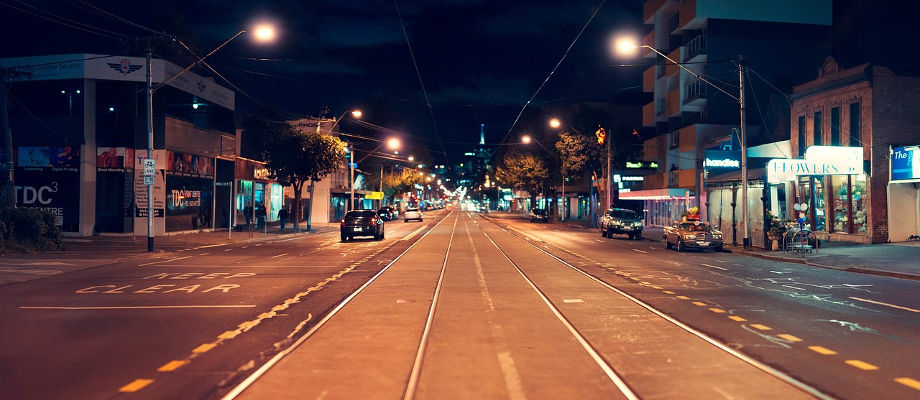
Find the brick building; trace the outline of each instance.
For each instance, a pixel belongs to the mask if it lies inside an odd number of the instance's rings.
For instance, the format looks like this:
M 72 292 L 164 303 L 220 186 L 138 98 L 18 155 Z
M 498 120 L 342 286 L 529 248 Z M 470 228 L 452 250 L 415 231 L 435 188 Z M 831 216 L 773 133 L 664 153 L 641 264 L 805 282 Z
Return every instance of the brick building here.
M 791 145 L 793 158 L 801 158 L 811 146 L 862 147 L 863 169 L 850 174 L 816 175 L 800 175 L 784 185 L 789 215 L 795 215 L 790 207 L 797 202 L 809 204 L 805 218 L 814 231 L 831 240 L 877 243 L 906 240 L 906 232 L 917 234 L 918 203 L 915 185 L 908 185 L 896 204 L 890 204 L 888 196 L 892 147 L 920 144 L 920 104 L 917 100 L 920 92 L 920 78 L 897 75 L 887 68 L 873 64 L 863 64 L 844 69 L 832 58 L 828 56 L 819 70 L 817 79 L 793 87 L 791 115 Z M 889 228 L 895 218 L 889 215 L 889 209 L 898 210 L 898 237 L 889 236 Z

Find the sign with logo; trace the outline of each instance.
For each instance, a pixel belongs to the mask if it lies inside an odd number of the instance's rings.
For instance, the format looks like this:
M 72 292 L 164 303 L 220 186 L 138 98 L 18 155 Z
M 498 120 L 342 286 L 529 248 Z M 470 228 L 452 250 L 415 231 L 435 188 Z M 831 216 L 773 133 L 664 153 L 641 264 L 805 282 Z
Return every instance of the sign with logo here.
M 823 146 L 811 146 L 806 150 L 804 159 L 771 159 L 767 165 L 767 180 L 771 185 L 795 180 L 797 176 L 823 175 L 855 175 L 863 173 L 863 147 Z
M 657 169 L 659 165 L 658 162 L 652 161 L 645 161 L 631 162 L 627 161 L 625 165 L 626 169 Z
M 384 193 L 382 192 L 370 191 L 372 192 L 368 192 L 365 196 L 365 199 L 376 200 L 382 200 L 384 196 Z
M 134 167 L 134 179 L 135 217 L 146 217 L 147 213 L 148 203 L 147 190 L 148 186 L 153 186 L 154 200 L 154 217 L 162 217 L 165 206 L 165 172 L 163 168 L 167 163 L 165 162 L 166 158 L 166 150 L 154 150 L 153 154 L 153 158 L 148 158 L 146 150 L 142 149 L 135 150 L 135 155 L 133 163 Z M 145 170 L 148 165 L 148 160 L 153 160 L 154 171 L 154 175 L 145 175 Z
M 737 150 L 706 150 L 704 154 L 704 166 L 707 171 L 714 174 L 719 174 L 741 169 L 741 152 Z
M 909 146 L 907 147 L 896 147 L 892 149 L 891 162 L 891 181 L 910 180 L 915 180 L 920 179 L 920 146 Z

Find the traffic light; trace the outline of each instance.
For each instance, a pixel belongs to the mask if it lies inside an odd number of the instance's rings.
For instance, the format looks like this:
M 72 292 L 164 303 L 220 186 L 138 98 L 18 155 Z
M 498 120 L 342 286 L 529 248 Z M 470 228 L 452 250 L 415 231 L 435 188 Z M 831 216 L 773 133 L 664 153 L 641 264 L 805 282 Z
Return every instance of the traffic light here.
M 605 129 L 601 127 L 599 127 L 599 128 L 595 133 L 595 134 L 597 138 L 597 143 L 600 145 L 604 145 L 605 141 L 607 135 Z

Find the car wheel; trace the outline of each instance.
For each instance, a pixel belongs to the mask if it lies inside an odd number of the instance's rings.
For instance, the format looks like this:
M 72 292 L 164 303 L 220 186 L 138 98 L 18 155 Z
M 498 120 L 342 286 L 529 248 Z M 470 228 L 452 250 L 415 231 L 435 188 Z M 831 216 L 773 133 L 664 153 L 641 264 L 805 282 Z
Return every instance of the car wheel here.
M 421 218 L 419 218 L 419 222 L 423 222 L 423 219 Z
M 677 250 L 678 252 L 682 252 L 686 250 L 686 248 L 683 242 L 683 240 L 679 239 L 678 238 L 677 245 Z
M 634 235 L 632 233 L 628 233 L 627 235 L 629 240 L 633 240 L 634 239 Z
M 717 252 L 723 252 L 723 246 L 720 245 L 720 246 L 714 248 L 714 251 Z
M 671 243 L 665 238 L 665 239 L 666 244 L 665 242 L 666 249 L 671 249 L 672 247 Z
M 346 242 L 347 240 L 347 236 L 345 234 L 341 234 L 341 242 Z
M 404 219 L 404 223 L 407 223 L 408 221 L 408 219 Z
M 640 233 L 636 233 L 635 235 L 635 239 L 640 241 L 642 240 L 642 236 L 641 231 Z

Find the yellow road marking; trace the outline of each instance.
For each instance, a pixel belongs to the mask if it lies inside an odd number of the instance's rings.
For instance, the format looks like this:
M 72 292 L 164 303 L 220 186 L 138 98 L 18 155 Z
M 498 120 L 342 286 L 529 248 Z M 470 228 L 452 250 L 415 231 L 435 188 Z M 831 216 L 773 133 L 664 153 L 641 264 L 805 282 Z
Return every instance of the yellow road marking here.
M 218 336 L 219 339 L 231 339 L 235 337 L 241 333 L 238 331 L 227 331 Z
M 773 329 L 769 327 L 761 324 L 751 324 L 750 326 L 756 329 L 761 330 L 771 330 Z
M 742 322 L 746 321 L 746 319 L 739 316 L 729 316 L 728 318 L 733 320 L 737 322 Z
M 702 302 L 696 301 L 691 303 L 698 306 L 706 306 L 707 304 Z
M 671 295 L 673 295 L 676 293 L 672 291 L 663 291 L 663 293 Z
M 207 343 L 199 346 L 194 349 L 193 348 L 193 353 L 204 353 L 210 350 L 216 346 L 216 344 L 212 343 Z
M 676 298 L 686 300 L 690 299 L 689 298 L 685 296 L 676 296 Z
M 643 285 L 651 285 L 651 283 L 643 281 L 641 281 L 640 284 Z
M 188 361 L 182 360 L 174 360 L 158 368 L 157 371 L 162 372 L 168 372 L 173 371 L 183 366 L 188 363 Z
M 823 355 L 833 355 L 837 354 L 837 352 L 826 348 L 821 346 L 809 346 L 808 348 L 813 351 Z
M 651 287 L 655 289 L 659 290 L 663 289 L 661 287 L 652 285 Z
M 723 309 L 713 308 L 709 308 L 709 310 L 715 313 L 724 313 L 727 311 L 721 310 Z
M 907 377 L 902 377 L 894 379 L 894 381 L 901 384 L 912 388 L 918 390 L 920 390 L 920 381 Z
M 788 334 L 778 334 L 776 336 L 790 342 L 799 342 L 803 340 L 795 336 Z
M 848 364 L 860 369 L 868 371 L 871 370 L 877 370 L 880 368 L 879 367 L 862 361 L 860 360 L 846 360 L 845 362 Z
M 140 390 L 153 382 L 153 379 L 137 379 L 132 382 L 120 388 L 119 392 L 131 393 L 136 392 Z

